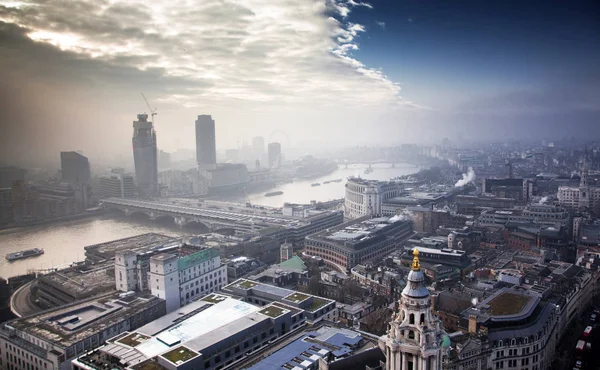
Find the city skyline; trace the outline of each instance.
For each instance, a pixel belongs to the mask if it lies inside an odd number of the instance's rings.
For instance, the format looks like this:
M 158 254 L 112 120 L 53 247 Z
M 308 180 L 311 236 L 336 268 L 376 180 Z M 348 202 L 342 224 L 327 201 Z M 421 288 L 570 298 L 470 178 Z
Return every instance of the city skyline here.
M 436 1 L 369 2 L 331 0 L 267 4 L 256 0 L 244 3 L 207 1 L 194 9 L 180 3 L 116 3 L 110 6 L 82 0 L 69 4 L 25 2 L 0 2 L 1 61 L 5 72 L 1 83 L 5 104 L 0 111 L 3 133 L 1 159 L 31 164 L 46 160 L 50 155 L 71 148 L 74 140 L 93 162 L 109 153 L 131 158 L 129 117 L 148 110 L 139 92 L 143 92 L 157 109 L 156 124 L 159 149 L 171 152 L 180 148 L 194 148 L 194 117 L 210 113 L 216 121 L 217 150 L 236 147 L 238 142 L 259 135 L 270 141 L 269 133 L 281 131 L 293 139 L 292 146 L 314 149 L 326 143 L 330 147 L 361 145 L 385 145 L 450 138 L 559 138 L 563 136 L 585 138 L 598 134 L 600 45 L 596 3 L 582 0 L 565 6 L 550 6 L 537 0 L 521 4 L 467 2 L 449 5 Z

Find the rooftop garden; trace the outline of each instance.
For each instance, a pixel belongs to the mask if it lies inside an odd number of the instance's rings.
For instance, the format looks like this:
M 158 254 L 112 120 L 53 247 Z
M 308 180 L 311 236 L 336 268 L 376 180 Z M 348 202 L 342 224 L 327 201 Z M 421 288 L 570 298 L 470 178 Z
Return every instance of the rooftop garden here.
M 230 290 L 237 287 L 237 288 L 246 289 L 250 289 L 254 287 L 260 283 L 258 283 L 253 281 L 242 279 L 237 281 L 236 281 L 224 287 L 223 289 L 228 289 Z
M 288 311 L 283 308 L 271 305 L 267 306 L 261 310 L 259 312 L 272 318 L 276 318 L 280 316 L 286 312 L 286 311 Z
M 163 357 L 176 365 L 180 362 L 185 362 L 193 358 L 198 356 L 199 354 L 185 347 L 181 346 L 168 352 L 161 355 Z
M 289 295 L 284 298 L 284 299 L 292 302 L 297 303 L 301 302 L 309 298 L 309 296 L 305 294 L 297 292 L 294 293 Z
M 330 303 L 330 301 L 319 297 L 313 296 L 312 304 L 307 308 L 307 311 L 313 312 L 323 307 L 329 303 Z
M 491 307 L 486 313 L 490 315 L 500 316 L 509 315 L 513 315 L 518 313 L 524 308 L 527 303 L 532 298 L 519 294 L 504 292 L 491 300 L 487 304 Z
M 216 304 L 225 300 L 227 297 L 215 294 L 210 294 L 200 299 L 203 301 L 205 301 L 211 303 Z
M 139 333 L 132 333 L 128 335 L 117 340 L 116 342 L 132 347 L 135 347 L 141 343 L 151 338 L 147 336 Z
M 139 364 L 134 365 L 133 364 L 132 369 L 137 370 L 166 370 L 166 368 L 156 362 L 155 362 L 151 360 L 147 360 Z

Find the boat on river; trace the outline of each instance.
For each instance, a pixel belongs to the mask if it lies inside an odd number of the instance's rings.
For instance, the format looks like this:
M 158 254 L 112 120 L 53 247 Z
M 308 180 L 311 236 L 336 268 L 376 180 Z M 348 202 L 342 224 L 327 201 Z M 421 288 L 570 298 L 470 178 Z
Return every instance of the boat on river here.
M 314 183 L 310 185 L 313 187 L 319 186 L 322 184 L 318 183 Z
M 284 193 L 281 191 L 272 191 L 274 192 L 269 192 L 265 194 L 265 197 L 269 197 L 281 195 Z
M 44 254 L 44 249 L 35 248 L 34 249 L 26 250 L 7 254 L 6 259 L 11 262 L 16 260 L 23 259 L 36 256 L 43 254 Z

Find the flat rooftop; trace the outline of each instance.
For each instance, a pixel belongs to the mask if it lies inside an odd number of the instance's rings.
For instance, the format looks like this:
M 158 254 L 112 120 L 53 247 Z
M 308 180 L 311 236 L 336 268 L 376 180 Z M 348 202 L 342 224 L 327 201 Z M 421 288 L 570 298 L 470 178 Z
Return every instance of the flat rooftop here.
M 131 333 L 127 333 L 110 341 L 107 345 L 98 349 L 95 353 L 108 355 L 107 365 L 113 365 L 117 358 L 117 365 L 141 366 L 146 363 L 153 366 L 155 357 L 160 356 L 174 363 L 178 361 L 187 361 L 197 356 L 206 348 L 239 332 L 282 314 L 288 311 L 274 306 L 271 311 L 265 314 L 258 311 L 265 311 L 266 307 L 261 308 L 229 297 L 217 294 L 212 294 L 210 299 L 197 301 L 176 310 L 146 325 Z
M 525 296 L 508 292 L 503 292 L 487 303 L 491 307 L 487 312 L 488 314 L 498 316 L 515 315 L 513 314 L 519 313 L 532 298 L 532 297 Z
M 340 243 L 341 244 L 355 244 L 369 239 L 379 234 L 378 232 L 403 219 L 398 216 L 394 216 L 392 217 L 360 218 L 352 222 L 343 224 L 337 227 L 331 228 L 310 236 L 310 238 L 323 239 Z
M 130 317 L 150 307 L 158 305 L 164 301 L 148 294 L 138 294 L 125 298 L 121 298 L 118 293 L 113 293 L 75 304 L 47 311 L 27 317 L 21 318 L 11 321 L 7 325 L 28 334 L 63 347 L 69 347 L 74 344 L 120 322 L 126 317 Z
M 103 259 L 108 260 L 113 258 L 117 252 L 124 251 L 129 251 L 139 253 L 155 249 L 169 245 L 175 245 L 180 242 L 178 239 L 160 234 L 152 233 L 148 233 L 132 237 L 120 239 L 98 244 L 87 246 L 85 248 L 86 254 L 86 258 L 97 261 Z
M 80 264 L 44 275 L 40 277 L 40 282 L 51 285 L 64 292 L 67 292 L 74 297 L 86 298 L 90 296 L 115 290 L 114 269 L 114 263 L 108 261 L 103 263 L 91 265 L 92 264 Z
M 248 368 L 248 370 L 279 369 L 287 369 L 306 368 L 317 362 L 319 358 L 325 357 L 329 354 L 338 357 L 342 357 L 361 350 L 366 347 L 361 334 L 350 330 L 333 327 L 325 326 L 313 331 L 309 332 L 297 339 Z

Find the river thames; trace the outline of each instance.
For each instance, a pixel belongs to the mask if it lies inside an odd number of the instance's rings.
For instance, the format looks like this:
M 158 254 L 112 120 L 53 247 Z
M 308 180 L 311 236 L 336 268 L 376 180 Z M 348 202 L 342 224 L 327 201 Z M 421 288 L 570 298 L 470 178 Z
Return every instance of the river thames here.
M 8 263 L 5 258 L 0 258 L 0 276 L 6 278 L 27 273 L 32 270 L 66 266 L 75 261 L 80 261 L 85 258 L 84 247 L 90 245 L 151 232 L 177 237 L 193 234 L 195 230 L 184 230 L 174 225 L 123 218 L 98 217 L 73 221 L 23 228 L 0 232 L 0 255 L 27 249 L 43 248 L 46 253 L 40 256 Z M 281 196 L 265 197 L 263 192 L 234 200 L 269 206 L 281 207 L 284 202 L 308 203 L 312 200 L 323 201 L 343 198 L 346 177 L 359 175 L 364 178 L 383 180 L 416 172 L 419 168 L 406 164 L 398 164 L 392 168 L 390 164 L 373 166 L 373 172 L 364 175 L 365 165 L 342 167 L 328 175 L 313 179 L 284 184 L 268 191 L 284 191 Z M 342 182 L 323 184 L 323 182 L 341 178 Z M 321 183 L 321 185 L 313 187 L 312 183 Z

